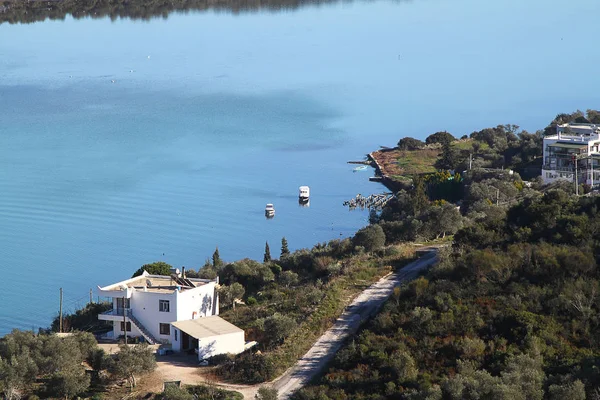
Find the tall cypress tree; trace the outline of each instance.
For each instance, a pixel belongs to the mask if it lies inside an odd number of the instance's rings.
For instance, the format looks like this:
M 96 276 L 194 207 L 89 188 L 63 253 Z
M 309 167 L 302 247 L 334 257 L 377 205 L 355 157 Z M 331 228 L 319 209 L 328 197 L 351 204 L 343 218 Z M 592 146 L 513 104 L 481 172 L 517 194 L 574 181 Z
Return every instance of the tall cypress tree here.
M 266 263 L 271 261 L 271 258 L 270 249 L 267 241 L 266 243 L 264 257 L 263 262 Z
M 213 267 L 217 268 L 217 267 L 221 266 L 223 262 L 222 261 L 220 257 L 218 246 L 217 246 L 215 251 L 213 254 L 212 259 L 213 263 Z
M 281 253 L 280 258 L 282 258 L 289 255 L 290 253 L 288 246 L 288 243 L 285 237 L 283 237 L 281 241 Z
M 412 200 L 413 212 L 415 216 L 418 216 L 422 210 L 426 208 L 429 202 L 428 196 L 426 192 L 425 183 L 423 177 L 417 175 L 413 179 L 414 188 L 412 195 Z

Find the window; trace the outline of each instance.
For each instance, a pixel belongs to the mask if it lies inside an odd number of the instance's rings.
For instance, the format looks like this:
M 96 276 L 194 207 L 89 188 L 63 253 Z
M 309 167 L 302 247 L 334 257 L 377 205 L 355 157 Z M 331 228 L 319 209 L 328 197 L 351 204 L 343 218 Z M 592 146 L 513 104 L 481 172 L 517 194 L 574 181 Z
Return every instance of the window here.
M 166 323 L 160 323 L 159 326 L 159 330 L 161 335 L 170 335 L 170 324 Z
M 127 299 L 119 298 L 118 298 L 116 299 L 117 303 L 117 309 L 122 309 L 124 308 L 129 309 L 130 307 L 130 299 L 126 298 Z
M 178 341 L 178 332 L 176 328 L 174 331 L 174 340 L 177 341 Z
M 162 312 L 168 312 L 170 311 L 169 302 L 168 300 L 159 300 L 159 311 Z
M 127 331 L 130 332 L 131 330 L 131 322 L 127 322 L 126 324 L 127 328 Z M 120 322 L 121 331 L 124 331 L 124 322 Z

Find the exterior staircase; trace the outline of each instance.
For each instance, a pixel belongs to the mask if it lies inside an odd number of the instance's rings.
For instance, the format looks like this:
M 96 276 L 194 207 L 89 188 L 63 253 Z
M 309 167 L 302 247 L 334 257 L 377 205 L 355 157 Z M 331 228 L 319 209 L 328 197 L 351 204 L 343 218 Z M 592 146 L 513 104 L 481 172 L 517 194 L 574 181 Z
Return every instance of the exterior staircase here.
M 132 324 L 136 326 L 136 327 L 142 334 L 146 341 L 150 344 L 156 344 L 160 342 L 143 326 L 143 325 L 138 319 L 134 317 L 131 311 L 132 310 L 127 310 L 127 316 Z

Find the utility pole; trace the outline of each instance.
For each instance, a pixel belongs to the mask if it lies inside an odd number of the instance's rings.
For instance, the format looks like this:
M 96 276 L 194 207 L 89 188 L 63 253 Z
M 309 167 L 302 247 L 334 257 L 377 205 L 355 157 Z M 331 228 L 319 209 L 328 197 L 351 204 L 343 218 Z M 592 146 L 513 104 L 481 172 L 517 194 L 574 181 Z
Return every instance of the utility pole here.
M 499 204 L 499 189 L 496 189 L 496 196 L 497 194 L 496 199 L 497 197 L 496 202 L 497 207 Z
M 92 304 L 93 302 L 93 298 L 92 289 L 90 289 L 89 292 L 89 304 Z
M 470 153 L 469 156 L 469 170 L 473 169 L 472 168 L 472 153 Z
M 591 189 L 593 192 L 594 182 L 594 178 L 593 161 L 593 157 L 589 157 L 588 161 L 590 165 L 591 169 Z
M 124 327 L 123 325 L 124 337 L 124 342 L 126 346 L 127 344 L 127 327 L 125 302 L 125 297 L 123 297 L 123 321 Z
M 62 311 L 63 301 L 63 290 L 64 289 L 60 288 L 60 297 L 59 316 L 59 333 L 62 333 L 63 323 Z
M 575 158 L 575 186 L 576 196 L 580 195 L 579 194 L 578 191 L 578 177 L 577 166 L 577 162 L 578 160 L 576 155 Z

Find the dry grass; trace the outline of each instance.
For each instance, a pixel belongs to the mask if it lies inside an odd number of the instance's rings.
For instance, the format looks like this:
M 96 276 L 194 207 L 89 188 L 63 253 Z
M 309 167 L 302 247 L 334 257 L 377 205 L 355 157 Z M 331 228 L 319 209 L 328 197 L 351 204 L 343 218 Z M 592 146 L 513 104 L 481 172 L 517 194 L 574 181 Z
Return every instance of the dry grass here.
M 418 150 L 401 150 L 397 149 L 389 150 L 382 150 L 371 153 L 373 157 L 380 166 L 382 175 L 386 175 L 395 180 L 400 181 L 410 180 L 412 176 L 432 173 L 436 171 L 435 164 L 442 151 L 440 144 L 434 144 Z M 475 142 L 473 139 L 463 139 L 452 142 L 452 147 L 462 152 L 467 151 L 474 151 L 473 147 Z M 478 151 L 484 151 L 490 148 L 486 143 L 477 142 Z
M 380 151 L 372 153 L 373 158 L 377 161 L 380 166 L 382 174 L 392 177 L 412 176 L 417 175 L 436 172 L 434 165 L 440 154 L 440 149 L 423 149 L 421 150 L 402 150 Z

